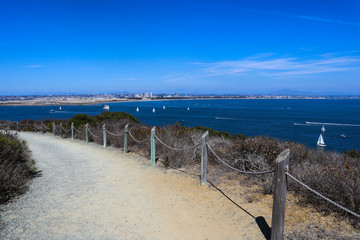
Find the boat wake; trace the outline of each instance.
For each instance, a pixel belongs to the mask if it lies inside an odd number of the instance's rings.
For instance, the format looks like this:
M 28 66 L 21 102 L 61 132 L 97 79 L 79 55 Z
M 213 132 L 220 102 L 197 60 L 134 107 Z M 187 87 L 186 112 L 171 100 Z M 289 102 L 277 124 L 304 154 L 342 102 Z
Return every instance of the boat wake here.
M 71 113 L 73 112 L 67 111 L 49 111 L 49 113 Z
M 292 123 L 295 125 L 308 126 L 310 125 L 308 124 L 296 123 Z
M 328 123 L 314 122 L 310 122 L 306 121 L 306 124 L 309 125 L 326 125 L 341 126 L 349 126 L 356 127 L 360 127 L 360 125 L 356 124 L 349 124 L 333 123 Z
M 222 120 L 236 120 L 239 121 L 244 119 L 230 118 L 216 117 L 215 118 L 215 119 Z

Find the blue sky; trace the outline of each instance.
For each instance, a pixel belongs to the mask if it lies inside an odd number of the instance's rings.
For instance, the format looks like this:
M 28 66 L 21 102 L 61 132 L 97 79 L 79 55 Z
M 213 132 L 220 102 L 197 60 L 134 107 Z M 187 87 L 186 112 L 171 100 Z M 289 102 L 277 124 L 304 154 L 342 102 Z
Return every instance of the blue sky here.
M 232 94 L 237 93 L 275 93 L 285 89 L 297 92 L 317 93 L 360 94 L 360 1 L 255 1 L 112 1 L 63 1 L 0 0 L 0 95 L 78 93 L 141 92 L 167 92 Z

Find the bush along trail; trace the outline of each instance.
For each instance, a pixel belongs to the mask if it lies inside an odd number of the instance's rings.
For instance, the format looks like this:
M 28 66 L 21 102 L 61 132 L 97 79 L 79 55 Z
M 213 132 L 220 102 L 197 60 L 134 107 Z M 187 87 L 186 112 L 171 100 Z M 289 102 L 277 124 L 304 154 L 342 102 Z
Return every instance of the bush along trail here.
M 246 137 L 242 135 L 232 135 L 203 127 L 187 128 L 178 124 L 161 127 L 155 129 L 142 124 L 135 118 L 127 113 L 111 112 L 105 112 L 94 117 L 83 114 L 74 115 L 72 119 L 66 120 L 48 120 L 41 122 L 30 120 L 13 123 L 7 122 L 2 123 L 3 129 L 30 131 L 46 133 L 43 137 L 49 137 L 49 133 L 70 139 L 66 141 L 75 142 L 71 138 L 82 140 L 77 144 L 95 146 L 91 142 L 98 143 L 104 146 L 111 146 L 112 151 L 120 147 L 122 153 L 135 152 L 143 156 L 142 160 L 151 159 L 151 164 L 158 166 L 153 171 L 164 169 L 167 174 L 171 175 L 175 172 L 181 172 L 193 180 L 201 175 L 202 180 L 206 177 L 210 184 L 224 198 L 238 209 L 230 214 L 238 216 L 238 211 L 245 213 L 253 219 L 249 221 L 255 228 L 253 233 L 257 236 L 270 238 L 270 232 L 271 220 L 278 219 L 271 211 L 276 204 L 273 205 L 275 161 L 283 150 L 290 149 L 289 165 L 284 168 L 284 190 L 288 190 L 286 202 L 282 207 L 284 211 L 285 226 L 280 227 L 280 236 L 285 229 L 285 237 L 291 239 L 359 239 L 360 181 L 360 153 L 353 150 L 344 153 L 324 152 L 309 149 L 297 143 L 282 141 L 265 137 Z M 238 227 L 239 234 L 231 233 L 228 238 L 238 239 L 259 238 L 241 234 L 248 232 Z M 208 170 L 201 164 L 206 157 L 208 163 Z M 211 132 L 204 142 L 203 131 Z M 219 236 L 211 235 L 210 239 L 225 239 Z M 276 235 L 271 238 L 277 239 Z

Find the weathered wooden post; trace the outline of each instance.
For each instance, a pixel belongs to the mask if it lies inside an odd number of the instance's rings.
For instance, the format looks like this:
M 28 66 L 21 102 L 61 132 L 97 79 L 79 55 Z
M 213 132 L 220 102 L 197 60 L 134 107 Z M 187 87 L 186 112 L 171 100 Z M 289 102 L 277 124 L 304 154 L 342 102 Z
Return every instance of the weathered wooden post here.
M 60 137 L 62 137 L 62 122 L 61 122 L 59 127 L 60 127 L 59 131 L 60 133 Z
M 72 121 L 71 126 L 71 131 L 72 141 L 74 138 L 74 124 Z
M 55 128 L 55 123 L 54 121 L 52 126 L 53 128 L 53 134 L 55 137 L 56 133 Z
M 124 154 L 128 153 L 128 128 L 129 124 L 128 123 L 125 127 L 124 132 Z
M 16 124 L 16 128 L 17 132 L 21 132 L 19 130 L 19 122 L 17 120 Z
M 207 181 L 208 163 L 208 155 L 207 142 L 209 137 L 209 133 L 207 130 L 202 136 L 202 144 L 201 161 L 201 185 L 206 185 Z
M 29 131 L 29 125 L 27 120 L 26 125 L 26 131 Z
M 107 144 L 106 133 L 106 128 L 105 123 L 102 128 L 103 130 L 103 145 L 105 148 Z
M 156 151 L 155 142 L 155 129 L 157 128 L 153 127 L 151 130 L 151 166 L 154 166 L 156 162 L 155 159 L 155 154 L 156 156 L 155 149 Z
M 287 186 L 287 182 L 286 173 L 289 167 L 289 159 L 290 149 L 287 149 L 280 153 L 276 160 L 275 178 L 274 193 L 273 204 L 272 217 L 271 240 L 282 240 L 283 238 L 284 227 L 285 213 L 286 202 Z
M 34 122 L 34 132 L 37 132 L 37 129 L 36 122 Z
M 45 132 L 44 126 L 43 122 L 41 122 L 42 132 L 43 135 Z
M 86 130 L 85 128 L 86 132 L 86 143 L 88 143 L 88 139 L 89 141 L 88 136 L 89 136 L 88 131 L 88 122 L 85 126 Z

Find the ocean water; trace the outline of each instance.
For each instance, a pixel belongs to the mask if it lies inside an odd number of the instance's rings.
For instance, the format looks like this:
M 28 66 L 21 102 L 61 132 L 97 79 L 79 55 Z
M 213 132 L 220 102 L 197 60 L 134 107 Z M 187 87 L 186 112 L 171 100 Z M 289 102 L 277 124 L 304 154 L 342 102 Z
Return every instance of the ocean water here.
M 322 134 L 326 145 L 326 150 L 342 151 L 352 149 L 360 150 L 360 100 L 342 99 L 283 99 L 279 100 L 271 99 L 215 99 L 213 100 L 186 100 L 109 103 L 110 111 L 122 111 L 132 114 L 145 124 L 157 126 L 163 126 L 177 122 L 189 127 L 204 126 L 219 130 L 223 130 L 235 134 L 239 133 L 249 136 L 265 135 L 270 137 L 298 142 L 313 148 L 317 148 L 316 144 L 323 124 L 327 130 Z M 0 106 L 0 119 L 14 121 L 27 119 L 44 120 L 49 118 L 54 119 L 67 119 L 78 113 L 86 113 L 90 115 L 95 115 L 101 113 L 104 104 L 91 105 L 63 106 L 61 111 L 58 106 Z M 306 124 L 306 122 L 316 122 L 321 124 Z M 139 112 L 135 111 L 139 106 Z M 151 112 L 155 107 L 155 113 Z M 347 137 L 341 137 L 342 134 Z

